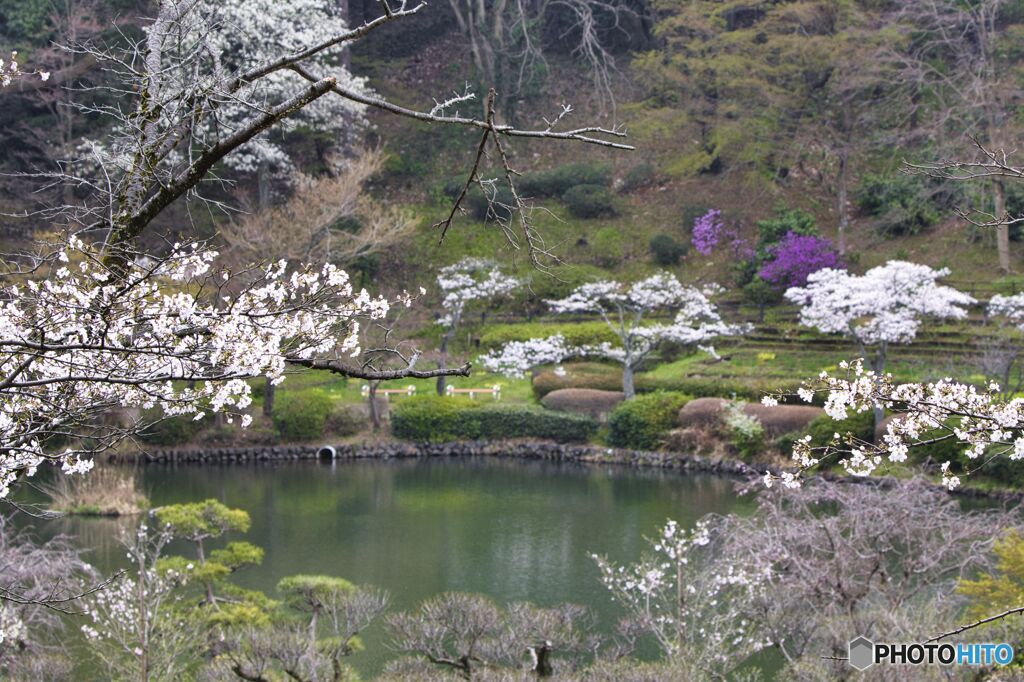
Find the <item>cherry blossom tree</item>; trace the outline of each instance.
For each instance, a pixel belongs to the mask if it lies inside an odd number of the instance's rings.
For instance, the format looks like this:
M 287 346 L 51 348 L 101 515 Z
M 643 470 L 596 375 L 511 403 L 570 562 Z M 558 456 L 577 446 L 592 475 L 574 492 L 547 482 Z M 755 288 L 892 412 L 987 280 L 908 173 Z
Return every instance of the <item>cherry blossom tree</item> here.
M 494 261 L 480 258 L 466 257 L 453 264 L 440 269 L 437 279 L 437 285 L 443 296 L 441 304 L 443 312 L 436 322 L 444 329 L 441 339 L 440 346 L 439 368 L 446 368 L 448 347 L 462 321 L 466 308 L 474 303 L 506 295 L 521 285 L 521 281 L 502 272 Z M 437 395 L 445 395 L 445 376 L 439 376 L 437 380 Z
M 401 107 L 366 91 L 365 85 L 337 64 L 336 54 L 373 31 L 421 11 L 426 5 L 382 4 L 383 15 L 349 30 L 317 0 L 299 3 L 243 2 L 216 3 L 203 0 L 162 0 L 140 40 L 127 40 L 114 47 L 92 42 L 68 48 L 97 61 L 109 73 L 109 84 L 97 87 L 105 96 L 81 107 L 81 112 L 106 118 L 112 125 L 111 135 L 100 145 L 86 146 L 83 159 L 64 164 L 48 179 L 73 185 L 84 199 L 80 204 L 44 207 L 37 213 L 44 218 L 57 218 L 101 232 L 114 245 L 133 241 L 170 204 L 182 197 L 202 198 L 200 183 L 214 167 L 237 153 L 235 164 L 241 169 L 281 156 L 270 147 L 266 132 L 306 116 L 312 126 L 335 118 L 340 109 L 355 116 L 368 106 L 424 122 L 477 129 L 481 137 L 465 187 L 482 182 L 485 153 L 493 146 L 501 162 L 500 175 L 516 196 L 515 217 L 502 227 L 515 247 L 525 247 L 534 261 L 544 252 L 542 237 L 531 226 L 528 207 L 514 190 L 515 171 L 509 165 L 507 141 L 513 138 L 556 139 L 623 148 L 630 147 L 609 139 L 624 136 L 620 130 L 589 126 L 572 129 L 563 127 L 572 107 L 567 107 L 543 130 L 523 130 L 494 121 L 493 94 L 486 98 L 483 119 L 460 115 L 456 107 L 476 98 L 473 92 L 459 93 L 424 110 Z M 452 223 L 465 197 L 465 191 L 454 203 L 450 216 L 437 224 L 443 233 Z M 93 172 L 78 171 L 92 161 Z
M 321 369 L 358 377 L 393 378 L 436 375 L 435 371 L 418 371 L 410 361 L 401 369 L 377 372 L 350 360 L 359 354 L 359 320 L 381 319 L 395 302 L 354 289 L 346 273 L 327 263 L 319 269 L 289 269 L 284 261 L 234 275 L 212 268 L 217 252 L 194 247 L 178 247 L 162 259 L 123 256 L 126 266 L 109 266 L 101 254 L 74 237 L 52 257 L 45 255 L 39 270 L 20 274 L 24 281 L 6 286 L 0 316 L 0 497 L 20 473 L 32 474 L 45 459 L 61 464 L 66 473 L 89 471 L 92 454 L 120 443 L 146 425 L 139 416 L 126 424 L 108 417 L 113 409 L 154 408 L 164 416 L 189 414 L 200 420 L 205 413 L 228 413 L 228 419 L 251 403 L 249 377 L 265 376 L 279 383 L 289 365 Z M 236 275 L 248 283 L 238 293 L 230 295 Z M 411 297 L 403 296 L 400 303 L 410 305 Z M 252 417 L 240 417 L 244 427 Z
M 864 357 L 868 358 L 868 346 L 874 346 L 872 365 L 877 373 L 884 369 L 889 344 L 911 343 L 915 338 L 924 317 L 947 319 L 964 319 L 967 314 L 966 306 L 976 302 L 972 297 L 948 286 L 938 284 L 939 279 L 950 274 L 947 268 L 936 270 L 928 266 L 902 261 L 890 261 L 884 265 L 869 269 L 862 277 L 843 270 L 828 268 L 807 275 L 807 286 L 790 288 L 784 293 L 787 299 L 802 306 L 801 323 L 825 333 L 839 333 L 847 335 L 855 341 Z
M 660 273 L 629 285 L 610 280 L 584 284 L 566 298 L 547 302 L 553 313 L 590 313 L 599 315 L 616 337 L 617 342 L 568 347 L 561 336 L 511 343 L 481 358 L 484 366 L 493 371 L 520 376 L 534 366 L 576 356 L 606 358 L 622 364 L 622 388 L 627 399 L 635 396 L 634 373 L 643 361 L 665 341 L 688 345 L 706 344 L 715 338 L 745 333 L 749 326 L 724 322 L 709 297 L 720 290 L 711 285 L 702 290 L 681 284 L 672 274 Z M 659 312 L 675 312 L 675 317 L 671 323 L 650 323 L 648 318 Z M 705 347 L 713 354 L 713 348 Z
M 755 559 L 734 565 L 716 561 L 722 540 L 721 532 L 726 526 L 720 517 L 704 517 L 689 532 L 670 519 L 650 542 L 651 551 L 637 562 L 627 566 L 616 565 L 604 557 L 593 555 L 601 574 L 601 581 L 640 629 L 652 635 L 667 658 L 694 679 L 725 679 L 751 655 L 766 646 L 766 639 L 743 611 L 743 605 L 756 600 L 771 572 L 768 562 L 761 564 Z

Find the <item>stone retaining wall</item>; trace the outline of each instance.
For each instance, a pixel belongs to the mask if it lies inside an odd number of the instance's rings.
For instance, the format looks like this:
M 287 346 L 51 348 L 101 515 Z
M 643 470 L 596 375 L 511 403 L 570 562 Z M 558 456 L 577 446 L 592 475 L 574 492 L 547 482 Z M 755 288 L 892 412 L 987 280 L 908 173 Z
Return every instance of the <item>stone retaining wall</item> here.
M 358 445 L 334 445 L 190 449 L 186 448 L 155 450 L 141 454 L 142 461 L 155 464 L 277 462 L 298 460 L 329 459 L 339 460 L 478 456 L 535 459 L 563 462 L 598 463 L 704 472 L 754 477 L 760 473 L 744 462 L 728 460 L 713 460 L 696 456 L 662 451 L 639 451 L 533 441 L 458 441 L 437 444 L 393 443 Z
M 278 462 L 325 459 L 343 460 L 442 457 L 500 457 L 586 464 L 607 464 L 723 475 L 751 479 L 762 476 L 765 468 L 756 468 L 739 460 L 718 460 L 669 451 L 639 451 L 538 441 L 459 441 L 437 444 L 396 443 L 328 445 L 259 446 L 202 449 L 186 448 L 155 450 L 136 456 L 110 457 L 135 462 L 137 457 L 147 464 L 224 464 Z M 1014 504 L 1024 501 L 1024 492 L 958 488 L 953 494 Z M 855 477 L 825 472 L 817 476 L 832 481 L 853 484 L 874 484 L 891 487 L 899 486 L 900 480 L 887 477 Z

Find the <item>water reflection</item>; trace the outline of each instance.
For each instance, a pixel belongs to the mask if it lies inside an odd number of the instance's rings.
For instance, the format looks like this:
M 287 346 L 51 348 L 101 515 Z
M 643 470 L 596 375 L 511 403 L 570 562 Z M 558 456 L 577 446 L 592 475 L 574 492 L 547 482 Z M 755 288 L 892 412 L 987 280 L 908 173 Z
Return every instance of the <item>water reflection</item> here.
M 245 539 L 266 549 L 264 565 L 239 574 L 238 583 L 272 593 L 279 578 L 295 573 L 322 573 L 342 576 L 354 582 L 375 584 L 392 592 L 394 609 L 408 608 L 441 591 L 482 592 L 503 603 L 524 599 L 545 606 L 571 601 L 592 606 L 609 628 L 620 616 L 599 584 L 590 553 L 601 553 L 622 561 L 636 558 L 644 548 L 644 539 L 669 517 L 688 525 L 707 512 L 727 513 L 745 504 L 733 494 L 733 482 L 722 478 L 613 467 L 588 467 L 533 461 L 476 458 L 375 461 L 317 464 L 151 467 L 144 469 L 144 487 L 154 505 L 214 498 L 249 512 L 253 523 Z M 75 534 L 97 565 L 107 572 L 122 565 L 124 553 L 115 542 L 120 529 L 139 520 L 66 518 L 51 524 L 44 531 Z M 367 650 L 352 661 L 366 675 L 377 671 L 389 655 L 380 629 L 366 634 Z

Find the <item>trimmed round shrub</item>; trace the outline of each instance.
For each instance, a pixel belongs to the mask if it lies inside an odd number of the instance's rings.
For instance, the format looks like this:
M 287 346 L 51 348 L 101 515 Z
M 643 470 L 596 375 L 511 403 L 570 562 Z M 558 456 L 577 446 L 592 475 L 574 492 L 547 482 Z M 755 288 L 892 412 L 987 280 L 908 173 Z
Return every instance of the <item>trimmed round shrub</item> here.
M 605 186 L 592 184 L 581 184 L 571 188 L 562 195 L 562 200 L 569 211 L 574 217 L 585 219 L 596 218 L 606 216 L 614 216 L 616 211 L 612 195 Z
M 469 425 L 464 422 L 465 412 L 479 408 L 480 404 L 461 396 L 452 397 L 431 395 L 408 397 L 396 405 L 391 412 L 391 429 L 394 436 L 401 439 L 419 442 L 441 442 L 463 438 L 476 438 L 479 434 L 467 434 Z
M 280 435 L 281 439 L 287 442 L 301 442 L 319 439 L 323 436 L 326 420 L 333 407 L 331 398 L 325 394 L 317 391 L 304 391 L 300 392 L 287 392 L 277 396 L 273 409 L 272 420 Z
M 648 162 L 641 162 L 628 170 L 624 176 L 619 190 L 624 193 L 629 193 L 652 184 L 657 180 L 657 172 L 655 166 Z
M 369 420 L 359 406 L 342 404 L 337 406 L 327 415 L 324 427 L 326 432 L 341 436 L 347 436 L 357 434 Z
M 767 436 L 772 437 L 779 436 L 788 432 L 798 432 L 808 428 L 811 423 L 822 416 L 826 416 L 823 408 L 806 405 L 779 405 L 770 407 L 757 403 L 748 403 L 743 406 L 744 413 L 757 418 L 761 423 Z
M 465 203 L 469 211 L 474 218 L 481 221 L 496 217 L 501 220 L 509 220 L 512 214 L 510 209 L 514 204 L 514 198 L 509 188 L 500 185 L 493 193 L 489 189 L 486 195 L 479 187 L 475 186 L 470 191 L 465 199 Z
M 650 450 L 658 447 L 670 429 L 674 428 L 678 411 L 690 400 L 690 396 L 678 393 L 656 392 L 650 394 L 640 395 L 617 406 L 609 416 L 609 431 L 607 441 L 611 446 L 642 450 Z
M 847 433 L 852 433 L 856 438 L 868 442 L 873 442 L 874 436 L 874 420 L 873 411 L 868 411 L 849 415 L 846 419 L 838 421 L 834 420 L 825 413 L 810 422 L 805 433 L 812 436 L 811 447 L 822 447 L 832 442 L 834 434 L 839 433 L 842 437 Z
M 711 397 L 699 397 L 690 401 L 679 410 L 676 419 L 679 426 L 683 428 L 709 428 L 721 426 L 723 413 L 728 401 L 721 398 Z
M 609 391 L 581 388 L 568 388 L 552 391 L 543 398 L 542 403 L 546 408 L 558 411 L 585 414 L 600 421 L 605 420 L 610 412 L 620 403 L 624 400 L 624 394 L 620 391 Z
M 665 234 L 658 234 L 650 240 L 649 245 L 654 262 L 660 265 L 669 266 L 677 264 L 682 257 L 686 254 L 687 249 L 685 245 L 679 242 L 669 235 Z

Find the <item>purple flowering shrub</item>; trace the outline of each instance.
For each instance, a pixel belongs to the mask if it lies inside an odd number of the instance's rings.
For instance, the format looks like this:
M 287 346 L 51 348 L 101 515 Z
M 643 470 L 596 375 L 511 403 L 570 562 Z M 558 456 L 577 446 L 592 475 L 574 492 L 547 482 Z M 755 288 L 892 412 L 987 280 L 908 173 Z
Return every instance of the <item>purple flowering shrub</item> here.
M 693 226 L 691 243 L 696 251 L 705 256 L 709 255 L 722 237 L 723 225 L 721 218 L 721 210 L 713 209 L 696 219 Z
M 767 257 L 758 273 L 760 278 L 780 289 L 806 286 L 808 275 L 825 268 L 844 268 L 845 266 L 829 240 L 819 237 L 788 232 L 778 243 L 770 248 Z

